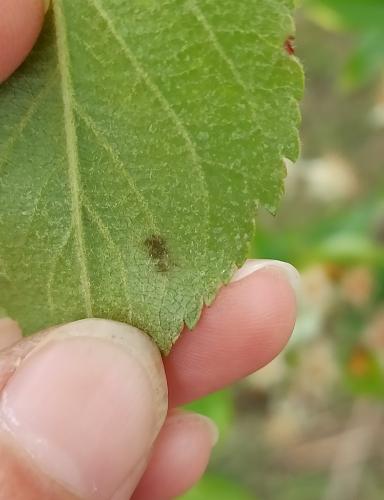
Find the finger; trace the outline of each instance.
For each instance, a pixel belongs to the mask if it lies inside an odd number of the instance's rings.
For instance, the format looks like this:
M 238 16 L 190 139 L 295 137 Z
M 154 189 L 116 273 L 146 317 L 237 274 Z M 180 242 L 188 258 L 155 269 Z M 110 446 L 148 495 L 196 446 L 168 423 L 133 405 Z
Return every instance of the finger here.
M 21 330 L 17 322 L 14 321 L 9 318 L 0 318 L 0 351 L 4 349 L 9 347 L 19 341 L 22 337 Z
M 175 345 L 171 353 L 164 361 L 167 375 L 169 391 L 169 399 L 171 407 L 191 401 L 227 385 L 257 370 L 273 359 L 285 345 L 293 329 L 296 312 L 296 302 L 294 289 L 298 280 L 298 272 L 288 264 L 272 261 L 250 261 L 238 276 L 240 279 L 223 288 L 211 307 L 206 308 L 199 323 L 192 332 L 186 331 Z
M 148 466 L 131 500 L 164 500 L 178 497 L 188 490 L 200 479 L 206 468 L 209 460 L 212 448 L 217 442 L 218 432 L 216 427 L 211 420 L 198 414 L 178 411 L 169 416 L 157 440 Z
M 47 331 L 32 340 L 27 340 L 0 354 L 0 379 L 3 386 L 0 399 L 0 499 L 27 500 L 45 498 L 56 500 L 79 498 L 96 500 L 119 499 L 118 492 L 123 484 L 127 499 L 136 486 L 143 472 L 154 441 L 165 419 L 167 411 L 166 382 L 161 358 L 158 351 L 149 338 L 134 328 L 119 323 L 102 320 L 84 320 Z
M 0 83 L 8 78 L 24 60 L 32 48 L 40 32 L 42 26 L 44 15 L 44 5 L 43 0 L 0 0 Z

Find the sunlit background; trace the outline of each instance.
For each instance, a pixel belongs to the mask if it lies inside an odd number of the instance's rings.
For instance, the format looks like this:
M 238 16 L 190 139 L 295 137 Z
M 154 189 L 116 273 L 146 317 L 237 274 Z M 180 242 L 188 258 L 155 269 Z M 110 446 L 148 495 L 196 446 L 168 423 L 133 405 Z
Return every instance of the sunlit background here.
M 286 351 L 269 366 L 236 386 L 193 405 L 195 409 L 212 417 L 219 425 L 222 437 L 216 449 L 209 471 L 197 488 L 182 499 L 187 500 L 383 500 L 384 494 L 384 0 L 307 0 L 302 2 L 297 14 L 296 52 L 303 62 L 307 77 L 307 90 L 303 104 L 302 159 L 296 166 L 289 166 L 286 197 L 276 218 L 261 213 L 251 256 L 289 260 L 301 270 L 303 278 L 298 322 L 291 342 Z

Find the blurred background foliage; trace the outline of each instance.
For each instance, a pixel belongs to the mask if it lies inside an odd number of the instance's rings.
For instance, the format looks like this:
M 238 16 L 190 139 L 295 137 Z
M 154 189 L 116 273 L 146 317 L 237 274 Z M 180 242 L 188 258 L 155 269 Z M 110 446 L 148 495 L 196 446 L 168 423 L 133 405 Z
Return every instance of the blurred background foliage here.
M 195 403 L 193 409 L 213 418 L 219 425 L 221 436 L 208 472 L 199 485 L 182 499 L 187 500 L 358 500 L 378 500 L 384 498 L 384 298 L 384 0 L 302 0 L 297 13 L 296 52 L 303 62 L 307 76 L 307 91 L 303 102 L 302 159 L 296 166 L 288 165 L 287 194 L 277 217 L 260 213 L 258 230 L 251 253 L 253 257 L 275 258 L 290 261 L 300 269 L 303 277 L 298 319 L 292 340 L 285 352 L 265 368 L 233 387 Z

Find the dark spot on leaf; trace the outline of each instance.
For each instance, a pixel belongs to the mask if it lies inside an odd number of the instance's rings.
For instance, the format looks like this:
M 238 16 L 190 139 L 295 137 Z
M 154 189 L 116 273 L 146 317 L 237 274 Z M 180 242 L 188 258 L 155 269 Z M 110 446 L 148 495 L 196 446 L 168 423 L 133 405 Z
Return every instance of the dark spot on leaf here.
M 295 53 L 295 43 L 294 45 L 295 40 L 294 36 L 289 36 L 286 40 L 284 44 L 284 48 L 286 52 L 290 55 L 294 55 Z
M 159 273 L 160 272 L 165 272 L 169 270 L 170 265 L 170 261 L 168 248 L 166 243 L 163 237 L 157 234 L 153 234 L 145 240 L 145 245 L 149 255 L 153 261 Z

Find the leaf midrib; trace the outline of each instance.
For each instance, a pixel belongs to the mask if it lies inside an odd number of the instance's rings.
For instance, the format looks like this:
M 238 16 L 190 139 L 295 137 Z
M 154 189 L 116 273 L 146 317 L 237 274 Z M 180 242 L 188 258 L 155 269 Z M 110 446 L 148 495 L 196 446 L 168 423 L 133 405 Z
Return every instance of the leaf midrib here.
M 88 316 L 92 317 L 92 303 L 86 251 L 85 247 L 83 221 L 82 219 L 81 186 L 81 179 L 79 169 L 78 144 L 74 116 L 73 89 L 71 77 L 69 69 L 69 57 L 65 18 L 62 7 L 62 0 L 54 0 L 53 7 L 55 22 L 57 50 L 63 106 L 63 112 L 66 146 L 68 173 L 71 199 L 72 221 L 75 232 L 75 242 L 80 271 L 80 280 L 85 306 L 85 311 Z

